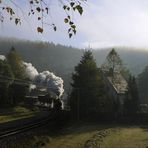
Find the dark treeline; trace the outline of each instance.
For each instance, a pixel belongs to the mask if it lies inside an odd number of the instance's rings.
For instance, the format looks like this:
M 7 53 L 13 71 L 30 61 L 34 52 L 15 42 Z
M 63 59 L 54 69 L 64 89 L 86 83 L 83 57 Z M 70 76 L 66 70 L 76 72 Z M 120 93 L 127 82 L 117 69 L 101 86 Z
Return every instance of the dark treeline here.
M 15 42 L 13 43 L 11 39 L 11 43 L 16 47 L 12 47 L 8 50 L 1 50 L 1 54 L 5 54 L 7 60 L 0 60 L 0 75 L 2 76 L 12 78 L 9 80 L 0 82 L 0 106 L 5 106 L 16 105 L 23 102 L 27 93 L 28 85 L 24 85 L 17 83 L 13 83 L 16 81 L 11 81 L 11 79 L 27 80 L 27 77 L 23 74 L 25 74 L 25 70 L 22 64 L 22 60 L 25 61 L 30 62 L 34 65 L 41 70 L 49 69 L 64 76 L 65 74 L 65 80 L 67 84 L 67 87 L 71 85 L 71 91 L 69 92 L 68 101 L 71 110 L 71 114 L 74 119 L 100 119 L 106 118 L 117 119 L 121 116 L 132 117 L 136 117 L 139 113 L 147 112 L 145 108 L 148 106 L 141 107 L 140 104 L 142 102 L 139 98 L 139 96 L 144 95 L 141 97 L 146 98 L 144 104 L 147 100 L 146 88 L 147 76 L 147 66 L 144 70 L 136 79 L 131 72 L 125 66 L 124 62 L 117 51 L 118 50 L 113 49 L 107 53 L 102 63 L 97 64 L 97 59 L 95 58 L 97 55 L 97 51 L 92 52 L 91 50 L 80 50 L 70 47 L 63 46 L 50 43 L 22 41 Z M 60 101 L 58 102 L 54 102 L 54 106 L 56 110 L 61 110 L 61 105 Z M 126 88 L 123 87 L 127 84 Z M 126 80 L 126 83 L 123 81 Z M 17 46 L 17 50 L 15 49 Z M 104 51 L 102 50 L 100 53 Z M 107 51 L 105 51 L 102 55 Z
M 78 64 L 82 54 L 82 50 L 71 47 L 69 47 L 61 45 L 56 45 L 53 43 L 34 41 L 27 41 L 15 39 L 7 38 L 1 38 L 0 41 L 0 54 L 6 54 L 13 45 L 22 57 L 24 61 L 29 62 L 30 62 L 40 71 L 46 70 L 48 69 L 52 71 L 63 78 L 64 80 L 64 86 L 67 92 L 68 88 L 69 90 L 71 79 L 71 73 L 73 72 L 75 65 L 77 65 Z M 141 49 L 137 50 L 129 48 L 123 48 L 119 47 L 121 48 L 116 48 L 116 49 L 120 56 L 123 61 L 124 66 L 125 66 L 129 69 L 132 74 L 136 76 L 140 74 L 148 64 L 148 52 L 145 51 Z M 138 85 L 140 96 L 142 101 L 140 102 L 144 103 L 148 103 L 147 102 L 148 95 L 147 92 L 143 87 L 147 84 L 146 78 L 143 78 L 141 75 L 138 80 L 139 81 Z M 97 50 L 93 51 L 94 58 L 96 59 L 97 66 L 100 66 L 103 62 L 110 49 L 103 49 L 101 50 Z M 140 80 L 141 78 L 145 79 L 146 80 Z
M 147 103 L 148 105 L 148 66 L 146 66 L 142 73 L 138 75 L 138 79 L 137 79 L 139 91 L 139 94 L 141 99 L 141 103 Z
M 58 98 L 51 97 L 50 91 L 42 96 L 40 96 L 40 93 L 39 93 L 35 95 L 39 95 L 37 99 L 33 99 L 33 97 L 29 96 L 31 92 L 30 86 L 30 82 L 34 83 L 33 82 L 27 75 L 26 72 L 26 67 L 23 63 L 22 61 L 24 60 L 22 58 L 13 46 L 11 48 L 5 56 L 5 58 L 4 59 L 0 59 L 0 108 L 9 107 L 20 105 L 23 105 L 32 109 L 34 106 L 35 108 L 35 102 L 39 101 L 43 104 L 47 103 L 51 105 L 53 102 L 53 108 L 56 112 L 57 111 L 62 109 L 62 103 L 60 99 Z M 49 109 L 51 109 L 50 106 Z
M 84 51 L 83 55 L 80 60 L 77 66 L 75 66 L 75 70 L 72 75 L 72 84 L 71 82 L 72 89 L 71 93 L 69 97 L 69 102 L 71 109 L 71 117 L 78 120 L 82 120 L 86 119 L 97 120 L 107 119 L 113 120 L 114 119 L 118 119 L 121 117 L 136 117 L 139 112 L 140 114 L 140 104 L 138 90 L 135 77 L 129 73 L 126 77 L 129 80 L 126 82 L 124 77 L 122 77 L 122 73 L 125 68 L 122 64 L 120 57 L 116 51 L 113 48 L 109 53 L 104 64 L 99 68 L 98 68 L 92 53 L 91 51 Z
M 58 74 L 61 74 L 73 71 L 74 67 L 79 61 L 80 58 L 82 54 L 82 50 L 68 46 L 46 42 L 18 40 L 19 39 L 7 38 L 0 38 L 0 54 L 6 54 L 13 45 L 19 52 L 25 61 L 30 62 L 35 66 L 41 71 L 45 70 L 49 68 L 54 71 Z M 147 66 L 148 60 L 148 52 L 143 50 L 144 49 L 139 49 L 123 47 L 117 47 L 116 49 L 124 63 L 127 68 L 135 75 L 136 75 L 142 72 L 145 66 Z M 102 49 L 93 51 L 93 55 L 96 60 L 97 65 L 101 65 L 103 63 L 106 56 L 110 50 L 110 48 L 105 48 L 107 49 Z
M 16 52 L 15 48 L 12 47 L 8 53 L 6 55 L 6 59 L 2 60 L 0 60 L 0 105 L 1 107 L 8 106 L 13 106 L 18 105 L 18 104 L 23 102 L 25 98 L 26 93 L 27 93 L 29 88 L 29 84 L 28 84 L 23 81 L 27 80 L 27 78 L 25 75 L 25 68 L 23 64 L 22 63 L 22 59 L 20 55 Z

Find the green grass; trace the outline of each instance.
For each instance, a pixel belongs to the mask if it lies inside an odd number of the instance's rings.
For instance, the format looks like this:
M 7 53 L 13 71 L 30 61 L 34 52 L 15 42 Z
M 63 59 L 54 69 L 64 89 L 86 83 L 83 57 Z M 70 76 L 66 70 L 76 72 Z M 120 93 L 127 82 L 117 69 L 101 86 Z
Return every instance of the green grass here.
M 0 123 L 8 122 L 14 120 L 22 119 L 23 118 L 27 118 L 35 115 L 38 111 L 33 111 L 25 107 L 21 106 L 15 106 L 17 107 L 2 109 L 0 109 Z
M 118 128 L 114 128 L 114 131 L 110 133 L 107 137 L 105 137 L 102 144 L 101 145 L 102 148 L 119 148 L 117 147 L 122 148 L 147 148 L 148 146 L 148 132 L 147 128 L 137 127 L 127 127 L 129 128 L 125 127 L 120 128 L 116 127 Z
M 122 126 L 124 127 L 117 126 L 111 127 L 107 126 L 103 126 L 97 125 L 99 126 L 93 125 L 81 125 L 78 127 L 72 127 L 70 128 L 65 130 L 66 133 L 62 135 L 56 136 L 52 138 L 50 138 L 50 143 L 49 141 L 45 148 L 59 148 L 60 146 L 63 148 L 110 148 L 147 148 L 148 146 L 148 131 L 147 127 L 142 127 L 128 126 L 130 127 Z
M 147 148 L 148 146 L 148 126 L 143 127 L 139 126 L 129 126 L 109 125 L 100 125 L 89 123 L 80 123 L 78 124 L 74 124 L 68 127 L 61 130 L 59 130 L 53 133 L 47 127 L 43 129 L 38 131 L 31 135 L 29 133 L 29 137 L 25 136 L 25 138 L 19 139 L 17 142 L 13 143 L 9 143 L 11 146 L 11 148 L 17 148 L 15 147 L 22 148 L 42 148 L 40 147 L 49 148 Z

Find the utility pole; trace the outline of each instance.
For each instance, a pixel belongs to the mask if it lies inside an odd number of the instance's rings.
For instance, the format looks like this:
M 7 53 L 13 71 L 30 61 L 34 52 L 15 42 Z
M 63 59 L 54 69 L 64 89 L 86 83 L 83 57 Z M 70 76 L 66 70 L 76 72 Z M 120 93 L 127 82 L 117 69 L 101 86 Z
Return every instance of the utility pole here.
M 77 88 L 77 118 L 78 122 L 80 117 L 79 116 L 79 94 L 80 96 L 79 92 L 79 88 Z

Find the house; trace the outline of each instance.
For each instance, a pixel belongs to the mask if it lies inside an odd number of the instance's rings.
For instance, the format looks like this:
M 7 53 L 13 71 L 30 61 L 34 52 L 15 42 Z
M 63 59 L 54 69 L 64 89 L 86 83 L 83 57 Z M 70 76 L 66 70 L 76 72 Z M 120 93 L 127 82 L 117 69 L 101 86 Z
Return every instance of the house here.
M 103 72 L 103 77 L 105 84 L 105 88 L 107 93 L 109 97 L 114 99 L 114 102 L 118 103 L 119 107 L 118 109 L 118 113 L 121 114 L 123 113 L 123 109 L 124 101 L 126 97 L 127 88 L 128 84 L 127 82 L 121 74 L 121 73 L 118 72 L 114 73 L 114 76 L 108 75 L 107 73 Z

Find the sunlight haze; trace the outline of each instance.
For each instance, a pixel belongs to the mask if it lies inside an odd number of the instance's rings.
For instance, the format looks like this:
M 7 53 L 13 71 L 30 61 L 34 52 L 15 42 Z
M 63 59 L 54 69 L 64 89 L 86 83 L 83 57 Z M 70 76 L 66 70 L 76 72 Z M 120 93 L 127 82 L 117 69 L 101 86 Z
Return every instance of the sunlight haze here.
M 89 46 L 93 48 L 98 48 L 114 46 L 124 46 L 145 48 L 148 47 L 148 1 L 146 0 L 96 0 L 88 1 L 84 6 L 84 13 L 81 17 L 78 13 L 73 15 L 73 19 L 77 26 L 77 35 L 69 39 L 67 32 L 67 26 L 65 25 L 63 20 L 66 15 L 64 13 L 60 4 L 53 1 L 50 1 L 51 7 L 50 6 L 51 12 L 51 19 L 57 26 L 57 32 L 54 32 L 50 26 L 45 26 L 44 28 L 45 32 L 42 34 L 37 34 L 36 29 L 38 22 L 32 17 L 25 16 L 25 18 L 22 22 L 22 26 L 17 26 L 12 23 L 8 21 L 7 23 L 1 24 L 0 36 L 22 38 L 20 39 L 39 40 L 46 41 L 68 45 L 81 48 L 85 48 Z M 24 2 L 25 1 L 21 1 L 19 5 L 24 4 L 24 11 L 28 9 Z M 62 9 L 60 13 L 56 12 L 57 9 Z M 18 15 L 23 16 L 21 13 Z

